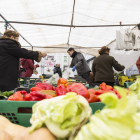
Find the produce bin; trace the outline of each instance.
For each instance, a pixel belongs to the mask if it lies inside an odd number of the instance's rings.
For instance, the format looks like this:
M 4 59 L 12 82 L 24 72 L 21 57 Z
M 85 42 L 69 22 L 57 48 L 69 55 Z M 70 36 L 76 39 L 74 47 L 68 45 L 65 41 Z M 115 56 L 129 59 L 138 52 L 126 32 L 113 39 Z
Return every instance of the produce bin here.
M 90 103 L 90 107 L 92 108 L 92 114 L 93 114 L 98 110 L 102 110 L 105 105 L 106 104 L 104 104 L 101 102 L 98 102 L 94 103 Z
M 7 118 L 13 123 L 27 127 L 31 126 L 30 121 L 29 123 L 32 113 L 32 107 L 34 103 L 35 105 L 36 101 L 12 101 L 0 100 L 0 115 L 5 116 Z M 104 106 L 104 104 L 100 102 L 96 102 L 98 103 L 90 103 L 90 107 L 92 108 L 92 114 L 94 114 L 97 110 L 101 110 Z
M 31 116 L 32 112 L 32 107 L 34 103 L 35 105 L 36 101 L 12 101 L 0 100 L 0 115 L 5 116 L 7 118 L 13 123 L 21 125 L 27 127 L 31 125 L 29 121 L 30 121 Z
M 129 88 L 129 86 L 133 84 L 135 82 L 125 82 L 124 85 L 124 87 Z

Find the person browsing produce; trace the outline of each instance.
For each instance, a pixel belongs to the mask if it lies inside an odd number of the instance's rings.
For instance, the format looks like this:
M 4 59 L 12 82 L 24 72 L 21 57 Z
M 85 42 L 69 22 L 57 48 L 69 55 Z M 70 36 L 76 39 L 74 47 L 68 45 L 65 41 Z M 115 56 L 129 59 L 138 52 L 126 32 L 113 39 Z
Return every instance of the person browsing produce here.
M 22 58 L 20 62 L 21 62 L 22 67 L 26 69 L 26 72 L 23 72 L 22 78 L 31 77 L 33 73 L 33 70 L 37 70 L 35 69 L 40 66 L 37 64 L 38 65 L 34 65 L 34 61 L 30 59 L 28 59 Z
M 62 76 L 62 72 L 60 66 L 60 64 L 56 64 L 54 67 L 53 72 L 54 70 L 54 74 L 58 73 L 61 78 Z
M 115 70 L 119 71 L 123 71 L 125 68 L 124 66 L 119 64 L 115 59 L 114 57 L 110 56 L 109 57 L 110 48 L 109 48 L 105 46 L 103 47 L 99 50 L 100 57 L 99 55 L 94 61 L 92 66 L 92 70 L 94 75 L 95 81 L 93 82 L 101 84 L 103 82 L 104 82 L 108 85 L 114 86 L 114 81 L 113 68 L 114 66 Z
M 72 56 L 72 61 L 70 66 L 74 72 L 76 69 L 79 76 L 80 74 L 82 77 L 83 78 L 90 84 L 88 85 L 91 85 L 90 74 L 90 70 L 89 66 L 88 66 L 86 61 L 83 55 L 84 54 L 79 53 L 81 52 L 76 52 L 73 48 L 69 48 L 67 51 L 70 56 L 71 58 Z
M 3 33 L 5 34 L 1 37 L 0 38 L 0 91 L 8 91 L 12 90 L 20 85 L 18 85 L 19 69 L 19 58 L 23 58 L 35 60 L 38 62 L 40 62 L 42 57 L 45 57 L 46 55 L 46 53 L 42 53 L 38 51 L 30 51 L 24 48 L 21 48 L 21 46 L 18 40 L 19 38 L 19 33 L 15 31 L 9 30 L 7 30 Z

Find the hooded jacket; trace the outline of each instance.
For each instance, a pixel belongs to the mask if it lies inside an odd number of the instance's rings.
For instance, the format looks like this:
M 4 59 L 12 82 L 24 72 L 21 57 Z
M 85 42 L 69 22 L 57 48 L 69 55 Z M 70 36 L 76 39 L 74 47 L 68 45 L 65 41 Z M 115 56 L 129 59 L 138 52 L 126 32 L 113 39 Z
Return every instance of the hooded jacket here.
M 0 39 L 0 91 L 8 91 L 12 90 L 17 87 L 18 83 L 19 71 L 19 58 L 25 58 L 29 59 L 38 60 L 39 62 L 39 58 L 41 61 L 41 57 L 40 52 L 28 51 L 30 50 L 25 49 L 20 47 L 19 42 L 16 41 L 6 37 L 2 36 Z

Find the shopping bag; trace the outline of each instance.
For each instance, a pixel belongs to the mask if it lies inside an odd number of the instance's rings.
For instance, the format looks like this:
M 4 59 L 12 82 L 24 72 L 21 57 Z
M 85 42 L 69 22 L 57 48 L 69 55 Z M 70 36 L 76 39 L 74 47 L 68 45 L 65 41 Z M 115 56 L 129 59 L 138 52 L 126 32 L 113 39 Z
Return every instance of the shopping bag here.
M 69 77 L 74 77 L 74 71 L 73 73 L 72 68 L 70 68 L 65 71 L 64 72 L 62 75 L 62 78 L 69 79 Z

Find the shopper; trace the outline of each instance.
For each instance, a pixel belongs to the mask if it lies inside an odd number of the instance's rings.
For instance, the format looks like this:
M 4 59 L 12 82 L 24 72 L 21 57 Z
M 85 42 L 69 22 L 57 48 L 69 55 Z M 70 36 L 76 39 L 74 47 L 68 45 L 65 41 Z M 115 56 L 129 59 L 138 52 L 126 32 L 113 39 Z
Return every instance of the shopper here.
M 73 49 L 75 48 L 69 48 L 67 51 L 70 56 L 72 57 L 72 61 L 70 66 L 70 68 L 71 66 L 73 71 L 77 70 L 78 75 L 81 75 L 83 79 L 84 78 L 89 84 L 90 85 L 91 85 L 90 74 L 90 70 L 89 66 L 88 66 L 86 61 L 83 55 L 84 54 L 79 53 L 81 52 L 77 52 Z
M 39 67 L 38 63 L 37 65 L 34 65 L 34 60 L 22 58 L 21 61 L 21 63 L 22 67 L 26 69 L 26 70 L 27 71 L 22 73 L 22 78 L 31 77 L 33 73 L 34 69 L 35 71 L 37 67 Z
M 23 58 L 35 60 L 38 62 L 40 62 L 41 58 L 46 56 L 46 53 L 42 53 L 38 51 L 39 52 L 34 51 L 30 51 L 24 48 L 21 48 L 21 46 L 19 42 L 18 43 L 19 34 L 16 32 L 11 30 L 7 30 L 1 38 L 0 36 L 0 91 L 8 91 L 12 90 L 18 86 L 19 68 L 19 58 Z
M 115 57 L 109 56 L 110 48 L 109 48 L 105 46 L 103 47 L 99 50 L 100 57 L 99 55 L 94 61 L 92 66 L 93 76 L 94 74 L 95 83 L 97 83 L 102 84 L 100 83 L 104 82 L 108 85 L 114 86 L 114 81 L 113 68 L 114 66 L 115 70 L 119 71 L 123 71 L 125 67 L 124 66 L 119 64 L 114 58 Z
M 54 67 L 54 71 L 53 69 L 55 75 L 57 72 L 61 78 L 62 76 L 62 72 L 60 66 L 60 64 L 56 64 Z

